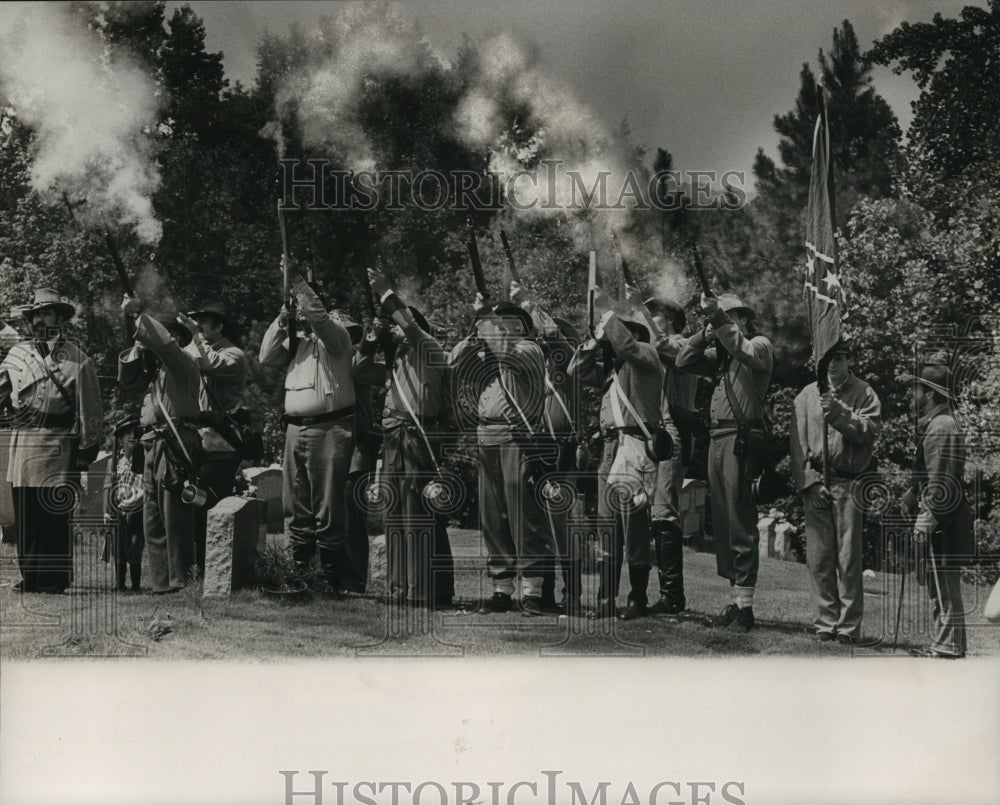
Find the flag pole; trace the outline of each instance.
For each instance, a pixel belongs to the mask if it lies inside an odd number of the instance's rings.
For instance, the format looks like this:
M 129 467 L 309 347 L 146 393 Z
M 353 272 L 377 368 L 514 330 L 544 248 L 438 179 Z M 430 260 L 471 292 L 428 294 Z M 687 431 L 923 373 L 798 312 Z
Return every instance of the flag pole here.
M 834 201 L 833 166 L 830 153 L 830 145 L 829 128 L 824 86 L 821 79 L 817 84 L 817 102 L 821 124 L 825 130 L 824 141 L 828 151 L 826 162 L 826 192 L 830 209 L 831 227 L 835 252 L 836 247 L 835 240 L 836 216 Z M 824 411 L 823 420 L 823 472 L 824 486 L 829 490 L 831 482 L 829 464 L 829 425 Z M 822 393 L 829 388 L 827 372 L 829 361 L 826 354 L 818 356 L 816 369 L 818 390 Z

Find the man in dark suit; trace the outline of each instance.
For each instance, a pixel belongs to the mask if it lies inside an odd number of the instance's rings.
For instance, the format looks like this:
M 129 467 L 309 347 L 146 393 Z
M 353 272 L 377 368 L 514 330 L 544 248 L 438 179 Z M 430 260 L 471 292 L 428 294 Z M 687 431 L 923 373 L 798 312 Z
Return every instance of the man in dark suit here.
M 972 511 L 964 491 L 964 474 L 966 455 L 965 438 L 952 411 L 953 397 L 950 368 L 939 363 L 922 366 L 919 376 L 906 375 L 903 382 L 912 383 L 918 445 L 912 483 L 903 500 L 905 513 L 915 517 L 914 538 L 918 544 L 929 543 L 931 577 L 927 586 L 933 605 L 934 626 L 930 647 L 911 650 L 913 656 L 954 659 L 965 656 L 967 645 L 963 602 L 961 592 L 961 560 L 972 555 L 975 549 Z

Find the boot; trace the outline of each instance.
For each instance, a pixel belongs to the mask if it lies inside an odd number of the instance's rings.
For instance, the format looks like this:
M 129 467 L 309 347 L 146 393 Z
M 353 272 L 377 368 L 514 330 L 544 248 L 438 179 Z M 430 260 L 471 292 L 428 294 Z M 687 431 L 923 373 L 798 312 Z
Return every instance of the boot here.
M 126 562 L 116 562 L 116 584 L 118 592 L 124 592 L 126 589 Z
M 658 614 L 677 614 L 687 608 L 683 584 L 683 539 L 681 531 L 674 523 L 662 519 L 653 522 L 656 558 L 658 568 L 660 599 L 652 610 Z
M 547 569 L 542 576 L 541 599 L 541 606 L 551 611 L 556 607 L 555 594 L 555 572 Z
M 340 599 L 342 592 L 342 572 L 345 567 L 347 558 L 345 550 L 333 550 L 320 548 L 320 557 L 324 578 L 329 588 L 331 596 L 336 599 Z
M 630 565 L 628 569 L 629 573 L 630 589 L 627 609 L 619 615 L 621 620 L 630 620 L 647 615 L 647 595 L 646 591 L 648 586 L 650 567 L 636 567 Z
M 562 608 L 566 614 L 572 616 L 581 614 L 582 581 L 580 561 L 570 560 L 562 566 L 563 590 Z
M 141 568 L 141 564 L 138 562 L 132 562 L 129 566 L 131 586 L 132 592 L 140 592 Z

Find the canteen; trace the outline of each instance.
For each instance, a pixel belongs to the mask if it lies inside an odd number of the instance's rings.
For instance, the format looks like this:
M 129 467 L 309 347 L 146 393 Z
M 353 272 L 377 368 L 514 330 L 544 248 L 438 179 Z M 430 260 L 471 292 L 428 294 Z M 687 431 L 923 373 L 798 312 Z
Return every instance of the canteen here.
M 423 490 L 424 497 L 430 500 L 436 500 L 444 494 L 445 489 L 443 484 L 435 480 L 426 484 Z
M 206 504 L 207 498 L 206 492 L 193 484 L 189 481 L 186 481 L 181 492 L 181 499 L 183 503 L 197 507 L 202 507 Z

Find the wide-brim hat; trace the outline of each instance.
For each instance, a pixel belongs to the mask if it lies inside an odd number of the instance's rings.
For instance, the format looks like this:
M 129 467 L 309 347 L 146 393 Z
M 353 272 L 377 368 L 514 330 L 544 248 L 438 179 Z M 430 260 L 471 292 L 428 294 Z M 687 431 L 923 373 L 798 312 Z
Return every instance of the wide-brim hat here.
M 520 319 L 524 324 L 526 333 L 531 333 L 534 329 L 534 322 L 529 312 L 515 303 L 507 301 L 502 301 L 492 306 L 492 314 L 501 317 L 515 317 Z
M 190 318 L 195 319 L 203 315 L 212 315 L 219 319 L 224 325 L 233 326 L 234 322 L 230 315 L 226 306 L 220 302 L 212 301 L 204 304 L 196 310 L 192 311 L 187 314 Z
M 643 323 L 631 318 L 623 317 L 619 317 L 624 325 L 628 328 L 634 337 L 641 342 L 650 343 L 650 332 L 647 326 Z
M 831 349 L 829 352 L 830 357 L 840 354 L 851 356 L 854 354 L 854 340 L 847 336 L 841 336 L 837 343 Z
M 15 321 L 24 320 L 28 311 L 31 309 L 31 305 L 14 305 L 11 309 L 8 317 L 10 321 Z
M 653 296 L 645 300 L 644 305 L 651 314 L 661 313 L 672 321 L 674 328 L 677 332 L 683 331 L 687 323 L 686 313 L 683 305 L 677 301 L 669 297 L 661 296 Z
M 124 414 L 117 419 L 113 426 L 113 435 L 118 437 L 122 433 L 129 430 L 133 430 L 140 425 L 140 419 L 138 415 L 133 413 Z
M 25 310 L 24 315 L 51 308 L 53 308 L 63 315 L 67 319 L 71 319 L 75 314 L 76 310 L 74 306 L 64 300 L 57 290 L 49 288 L 35 289 L 33 303 Z
M 955 398 L 951 390 L 951 372 L 948 366 L 937 364 L 921 366 L 920 375 L 906 374 L 902 377 L 902 382 L 908 385 L 921 384 L 951 399 Z
M 560 334 L 565 340 L 576 344 L 580 342 L 580 337 L 578 331 L 569 321 L 553 316 L 553 320 L 556 324 Z
M 364 332 L 362 325 L 354 320 L 347 311 L 340 309 L 332 309 L 329 314 L 332 318 L 343 326 L 348 332 L 353 343 L 359 342 L 363 336 Z
M 754 311 L 735 294 L 723 293 L 717 297 L 719 308 L 727 313 L 736 312 L 744 312 L 750 316 L 755 316 Z

